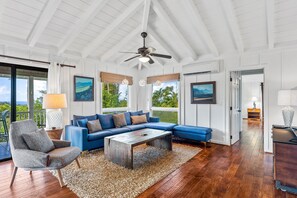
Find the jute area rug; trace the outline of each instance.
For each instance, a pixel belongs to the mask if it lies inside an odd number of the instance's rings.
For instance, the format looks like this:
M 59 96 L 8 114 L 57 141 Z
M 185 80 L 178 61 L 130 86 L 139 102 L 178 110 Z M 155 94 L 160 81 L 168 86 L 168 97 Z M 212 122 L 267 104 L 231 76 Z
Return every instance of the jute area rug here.
M 74 162 L 62 170 L 64 181 L 70 189 L 80 197 L 93 198 L 98 197 L 102 198 L 107 197 L 119 197 L 126 198 L 135 197 L 160 180 L 175 170 L 202 150 L 200 148 L 174 143 L 173 146 L 173 151 L 161 150 L 150 146 L 142 145 L 135 148 L 134 153 L 134 169 L 130 170 L 115 164 L 105 159 L 103 150 L 97 150 L 89 152 L 84 152 L 79 159 L 81 167 L 79 170 Z M 56 176 L 56 172 L 52 173 Z

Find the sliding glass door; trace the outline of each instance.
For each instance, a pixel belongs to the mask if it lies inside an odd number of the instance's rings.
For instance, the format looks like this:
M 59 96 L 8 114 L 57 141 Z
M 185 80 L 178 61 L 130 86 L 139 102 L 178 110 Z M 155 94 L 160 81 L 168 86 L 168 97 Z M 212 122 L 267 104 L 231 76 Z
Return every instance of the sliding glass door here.
M 0 130 L 0 161 L 7 158 L 11 158 L 10 154 L 8 141 L 6 141 L 10 138 L 4 135 L 8 133 L 9 129 L 10 122 L 31 119 L 35 121 L 39 127 L 45 127 L 45 110 L 42 109 L 42 104 L 43 94 L 46 93 L 47 85 L 47 69 L 38 68 L 0 63 L 0 111 L 1 115 Z

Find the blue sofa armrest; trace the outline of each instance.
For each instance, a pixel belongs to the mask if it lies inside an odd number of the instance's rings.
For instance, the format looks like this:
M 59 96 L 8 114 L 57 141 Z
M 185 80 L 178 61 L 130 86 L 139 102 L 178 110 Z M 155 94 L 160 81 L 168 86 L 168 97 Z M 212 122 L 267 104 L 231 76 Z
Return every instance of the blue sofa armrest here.
M 86 150 L 87 144 L 88 129 L 87 128 L 70 125 L 66 125 L 65 128 L 65 139 L 68 141 L 70 141 L 72 146 L 74 146 L 79 147 L 82 151 Z
M 149 122 L 160 122 L 160 118 L 158 117 L 150 117 L 149 120 Z

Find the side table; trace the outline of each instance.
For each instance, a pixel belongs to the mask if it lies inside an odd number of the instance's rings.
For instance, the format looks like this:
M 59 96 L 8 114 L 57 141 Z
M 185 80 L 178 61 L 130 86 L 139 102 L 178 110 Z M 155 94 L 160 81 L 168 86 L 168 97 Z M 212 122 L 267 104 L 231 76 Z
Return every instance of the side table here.
M 51 139 L 56 139 L 60 140 L 61 139 L 62 131 L 63 133 L 63 128 L 57 128 L 55 129 L 45 129 L 45 130 L 50 138 Z

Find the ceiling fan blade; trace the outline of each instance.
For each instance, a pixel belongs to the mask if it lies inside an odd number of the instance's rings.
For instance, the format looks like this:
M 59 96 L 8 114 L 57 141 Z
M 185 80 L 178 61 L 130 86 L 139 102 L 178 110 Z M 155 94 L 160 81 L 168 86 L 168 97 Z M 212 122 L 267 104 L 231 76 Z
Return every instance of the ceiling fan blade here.
M 153 59 L 149 56 L 148 56 L 150 60 L 148 61 L 151 65 L 152 64 L 154 63 Z
M 149 54 L 152 56 L 163 58 L 171 59 L 172 57 L 173 56 L 161 54 L 153 53 Z
M 131 60 L 140 56 L 141 55 L 136 55 L 138 56 L 135 56 L 125 60 L 124 62 L 130 61 Z
M 135 54 L 139 54 L 136 52 L 125 52 L 121 51 L 118 53 L 122 53 Z
M 156 52 L 156 49 L 152 47 L 148 47 L 145 51 L 145 52 L 149 53 L 149 54 L 154 52 L 155 50 Z

